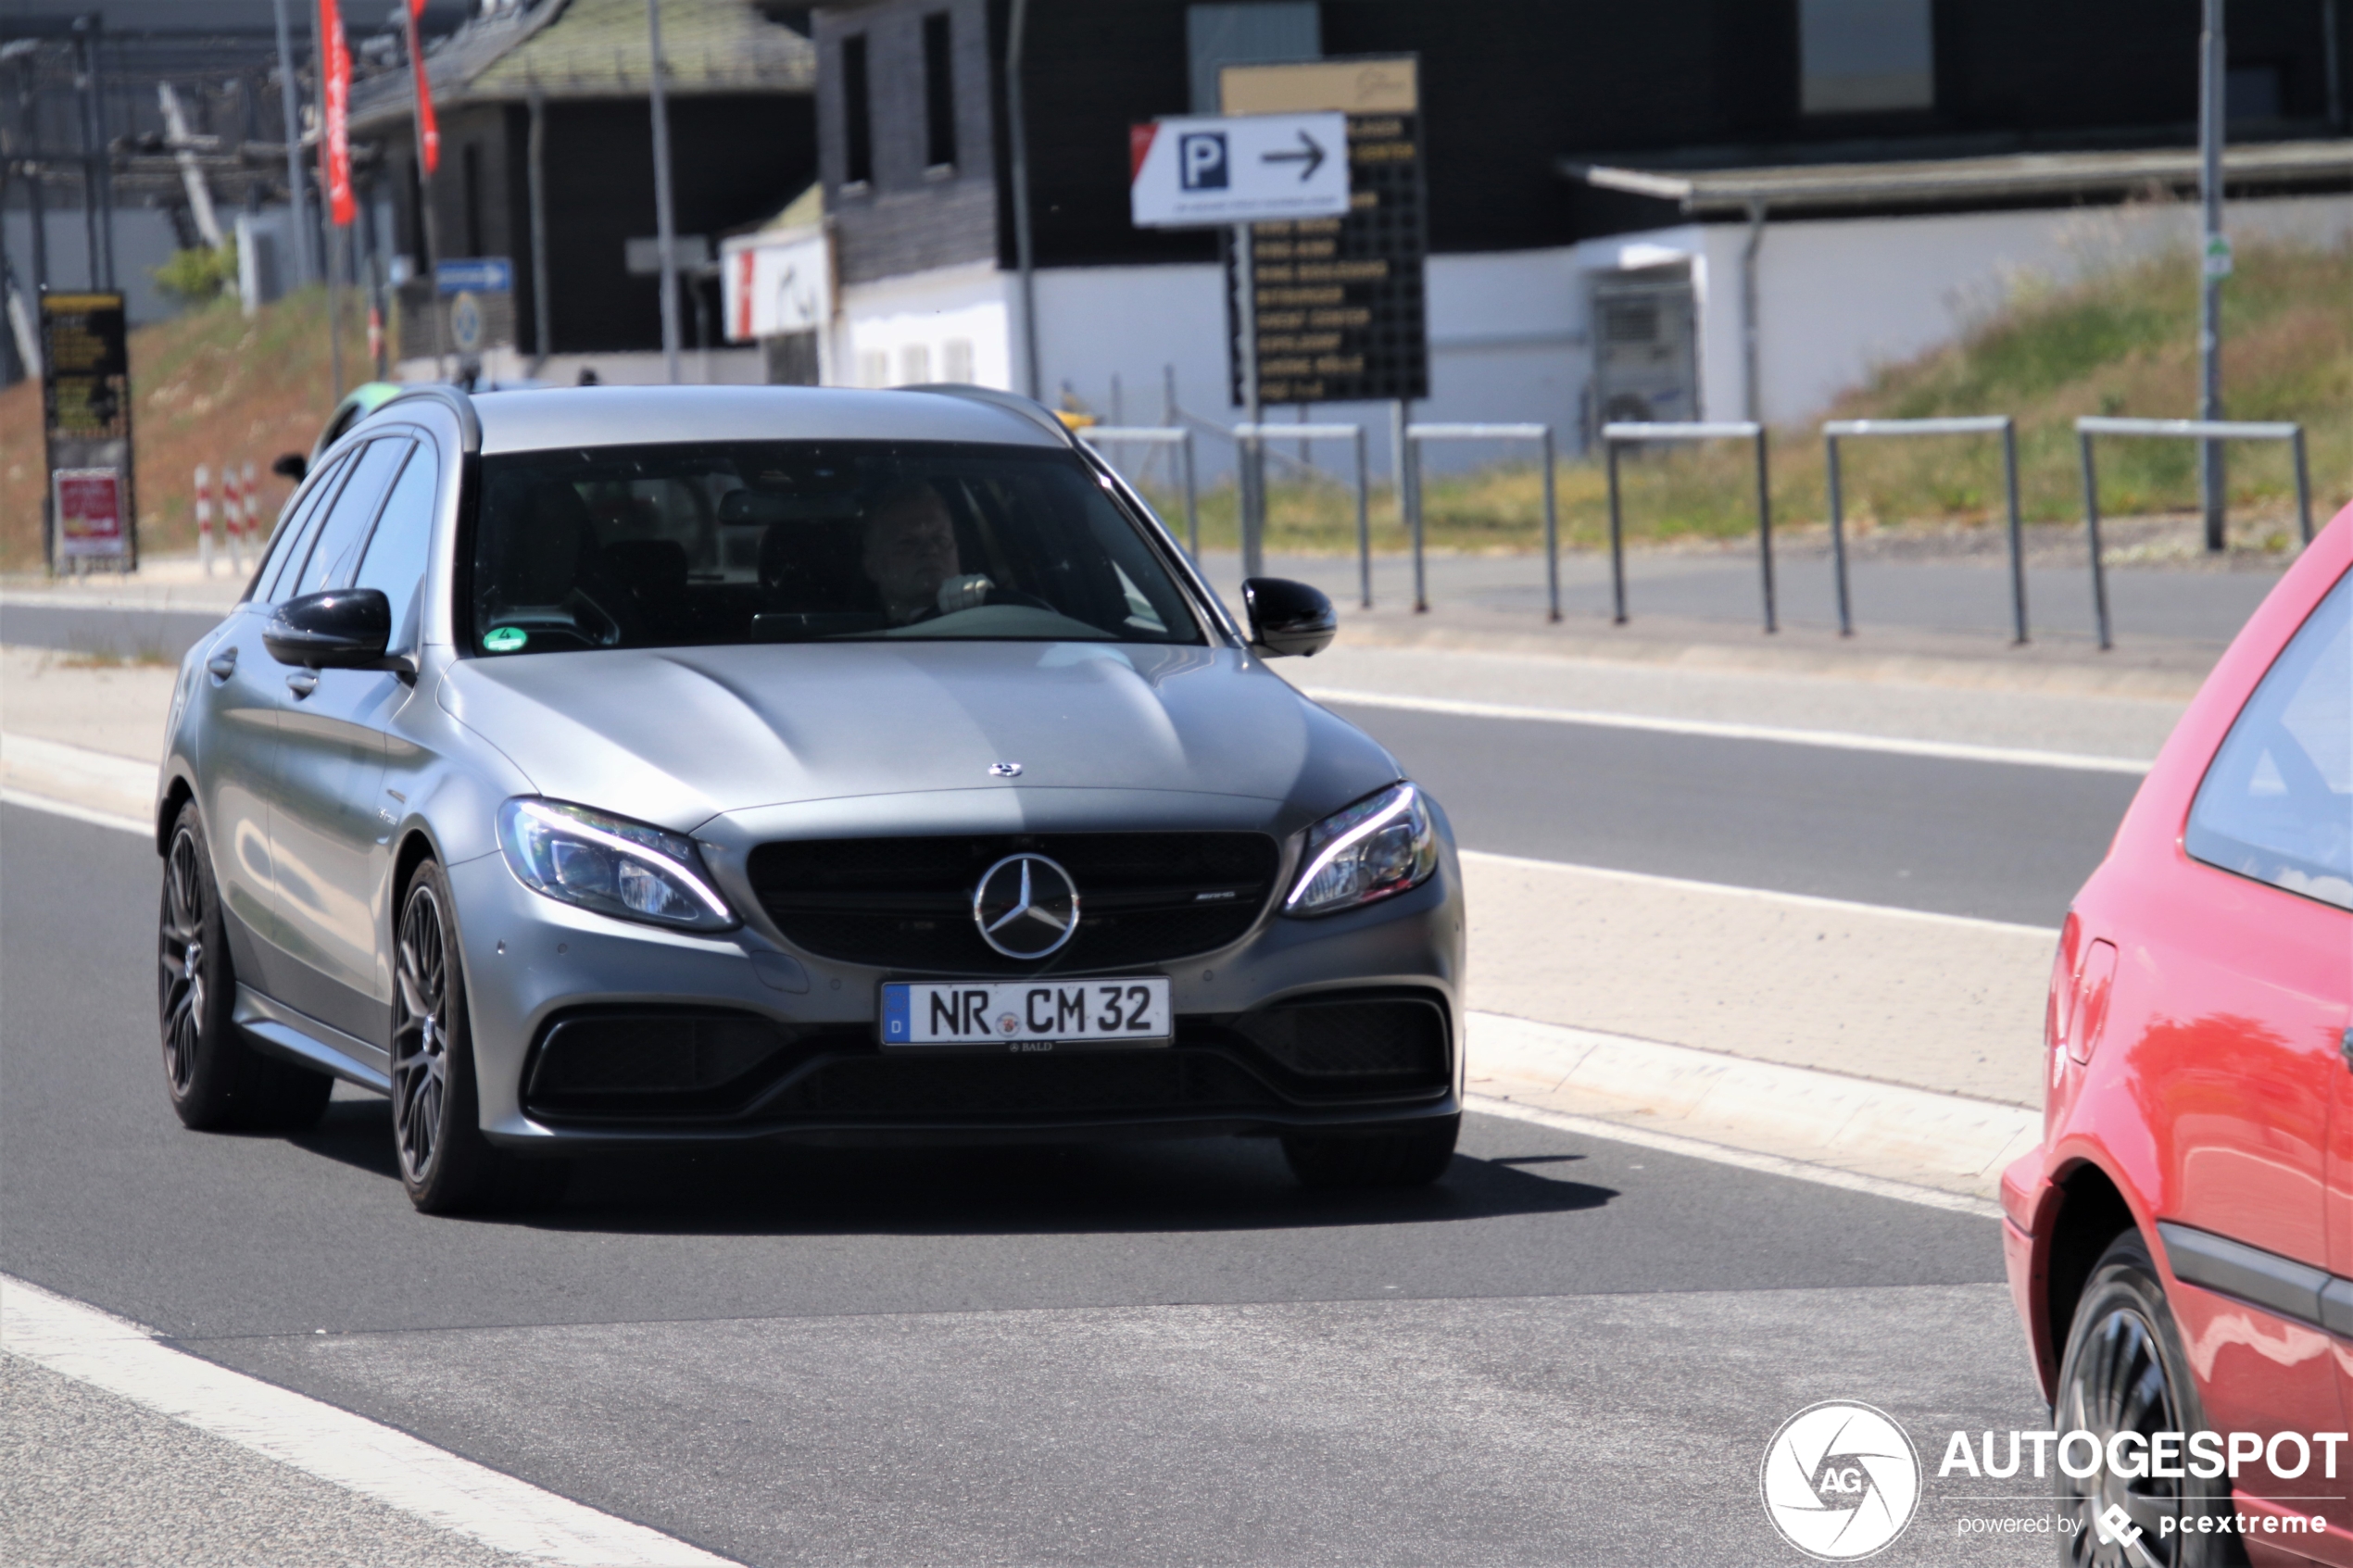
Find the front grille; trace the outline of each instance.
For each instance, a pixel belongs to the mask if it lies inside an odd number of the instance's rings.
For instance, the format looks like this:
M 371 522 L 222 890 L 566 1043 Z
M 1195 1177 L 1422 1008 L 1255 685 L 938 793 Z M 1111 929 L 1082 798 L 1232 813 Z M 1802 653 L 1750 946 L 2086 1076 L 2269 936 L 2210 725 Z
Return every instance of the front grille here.
M 923 1058 L 881 1054 L 834 1059 L 817 1064 L 761 1109 L 780 1117 L 956 1120 L 963 1118 L 1013 1118 L 1171 1110 L 1252 1110 L 1281 1105 L 1280 1097 L 1238 1063 L 1214 1051 L 1173 1047 L 1088 1054 Z
M 870 1031 L 785 1028 L 750 1014 L 672 1009 L 668 1010 L 603 1010 L 563 1016 L 545 1029 L 525 1074 L 522 1099 L 527 1113 L 553 1121 L 724 1119 L 736 1115 L 814 1054 L 870 1038 Z
M 1164 962 L 1228 946 L 1251 930 L 1274 891 L 1280 853 L 1273 837 L 1256 833 L 1176 832 L 866 838 L 780 842 L 761 846 L 749 857 L 749 876 L 767 911 L 791 943 L 819 957 L 892 969 L 974 975 L 1096 972 Z M 1080 927 L 1068 944 L 1042 962 L 1007 959 L 983 942 L 971 916 L 974 889 L 988 867 L 1022 850 L 1047 855 L 1069 871 L 1080 899 Z
M 1361 1087 L 1372 1081 L 1446 1082 L 1450 1073 L 1445 1014 L 1440 1003 L 1428 997 L 1402 996 L 1370 998 L 1360 996 L 1328 1000 L 1306 1000 L 1244 1014 L 1234 1022 L 1238 1032 L 1283 1068 L 1306 1079 Z

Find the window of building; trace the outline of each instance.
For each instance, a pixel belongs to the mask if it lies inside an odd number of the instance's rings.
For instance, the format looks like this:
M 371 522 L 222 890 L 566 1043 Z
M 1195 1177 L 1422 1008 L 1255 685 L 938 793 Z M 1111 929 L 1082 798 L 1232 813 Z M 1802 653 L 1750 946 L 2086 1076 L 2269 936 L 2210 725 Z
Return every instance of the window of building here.
M 2224 94 L 2226 117 L 2231 121 L 2267 120 L 2282 118 L 2284 112 L 2283 69 L 2276 63 L 2233 64 L 2226 70 Z
M 887 352 L 874 350 L 861 353 L 858 358 L 859 374 L 859 384 L 867 388 L 882 388 L 889 383 L 889 361 Z
M 1187 34 L 1192 113 L 1213 115 L 1221 112 L 1219 69 L 1226 65 L 1311 59 L 1322 55 L 1319 6 L 1312 0 L 1259 0 L 1249 4 L 1193 4 L 1187 6 Z
M 925 383 L 930 381 L 930 355 L 927 345 L 913 345 L 903 347 L 900 354 L 901 373 L 900 383 L 910 385 Z
M 866 184 L 873 179 L 871 106 L 866 37 L 862 34 L 846 37 L 842 43 L 843 107 L 846 123 L 844 183 L 852 185 Z
M 957 146 L 950 23 L 950 14 L 940 11 L 923 19 L 923 46 L 927 169 L 952 168 L 957 160 Z
M 1934 104 L 1932 0 L 1799 0 L 1802 68 L 1802 110 L 1808 116 L 1928 108 Z
M 970 339 L 948 339 L 942 348 L 942 376 L 947 383 L 969 385 L 975 381 L 974 345 Z

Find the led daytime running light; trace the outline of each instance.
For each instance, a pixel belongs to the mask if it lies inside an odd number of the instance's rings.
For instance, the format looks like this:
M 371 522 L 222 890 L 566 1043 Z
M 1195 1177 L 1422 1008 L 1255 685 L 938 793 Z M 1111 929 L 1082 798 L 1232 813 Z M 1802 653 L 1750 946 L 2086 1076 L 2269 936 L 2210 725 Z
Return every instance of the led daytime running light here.
M 509 803 L 517 815 L 529 817 L 550 831 L 594 844 L 617 855 L 637 860 L 657 862 L 701 901 L 715 920 L 730 927 L 737 922 L 732 909 L 698 874 L 698 868 L 658 848 L 598 827 L 585 816 L 549 802 L 525 798 Z M 684 837 L 654 829 L 659 833 L 689 844 Z M 656 918 L 655 923 L 677 924 Z
M 1396 820 L 1401 813 L 1410 813 L 1417 798 L 1416 788 L 1409 784 L 1403 787 L 1388 809 L 1371 817 L 1334 841 L 1295 879 L 1293 891 L 1286 901 L 1285 909 L 1295 909 L 1305 891 L 1334 860 L 1359 842 Z

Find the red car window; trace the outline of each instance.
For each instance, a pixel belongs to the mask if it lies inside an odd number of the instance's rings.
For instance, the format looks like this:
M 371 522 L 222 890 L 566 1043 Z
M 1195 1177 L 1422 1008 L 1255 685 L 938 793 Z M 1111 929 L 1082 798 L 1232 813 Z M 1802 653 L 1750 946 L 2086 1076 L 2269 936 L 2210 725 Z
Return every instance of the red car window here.
M 2340 579 L 2284 650 L 2238 717 L 2199 789 L 2191 811 L 2183 847 L 2196 859 L 2330 904 L 2353 909 L 2353 574 Z

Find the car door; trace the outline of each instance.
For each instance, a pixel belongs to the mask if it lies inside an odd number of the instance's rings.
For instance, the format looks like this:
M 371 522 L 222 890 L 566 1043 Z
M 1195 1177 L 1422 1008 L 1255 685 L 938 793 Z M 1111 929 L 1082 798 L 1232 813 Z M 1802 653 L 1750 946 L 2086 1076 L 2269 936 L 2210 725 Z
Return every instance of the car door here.
M 387 1026 L 371 1000 L 376 991 L 375 912 L 370 901 L 368 865 L 375 831 L 372 798 L 384 768 L 382 712 L 408 690 L 394 673 L 359 671 L 317 671 L 278 666 L 282 695 L 270 822 L 270 847 L 276 875 L 278 963 L 271 972 L 276 1000 L 346 1035 L 382 1048 Z M 280 601 L 349 584 L 383 506 L 418 445 L 409 433 L 379 435 L 360 452 L 297 570 L 292 568 Z
M 2162 1105 L 2171 1198 L 2159 1226 L 2174 1276 L 2200 1291 L 2179 1304 L 2193 1362 L 2204 1362 L 2208 1416 L 2217 1429 L 2271 1434 L 2346 1431 L 2345 1363 L 2353 1351 L 2353 1326 L 2330 1301 L 2353 1304 L 2347 1246 L 2332 1240 L 2331 1163 L 2331 1108 L 2346 1105 L 2344 1044 L 2353 987 L 2353 578 L 2340 578 L 2274 660 L 2210 762 L 2188 814 L 2168 953 L 2155 954 L 2162 1005 L 2142 1034 L 2145 1092 Z M 2339 1452 L 2337 1481 L 2325 1480 L 2319 1453 L 2300 1478 L 2276 1478 L 2264 1464 L 2241 1469 L 2239 1487 L 2353 1529 L 2344 1495 L 2352 1453 Z
M 244 981 L 266 991 L 277 941 L 275 879 L 269 837 L 269 808 L 275 768 L 281 696 L 278 669 L 260 641 L 279 578 L 287 572 L 289 560 L 307 551 L 311 535 L 348 470 L 347 460 L 325 465 L 294 500 L 254 580 L 253 589 L 205 649 L 205 670 L 190 699 L 204 709 L 190 729 L 198 738 L 195 774 L 218 885 L 231 919 L 227 923 L 233 965 Z

